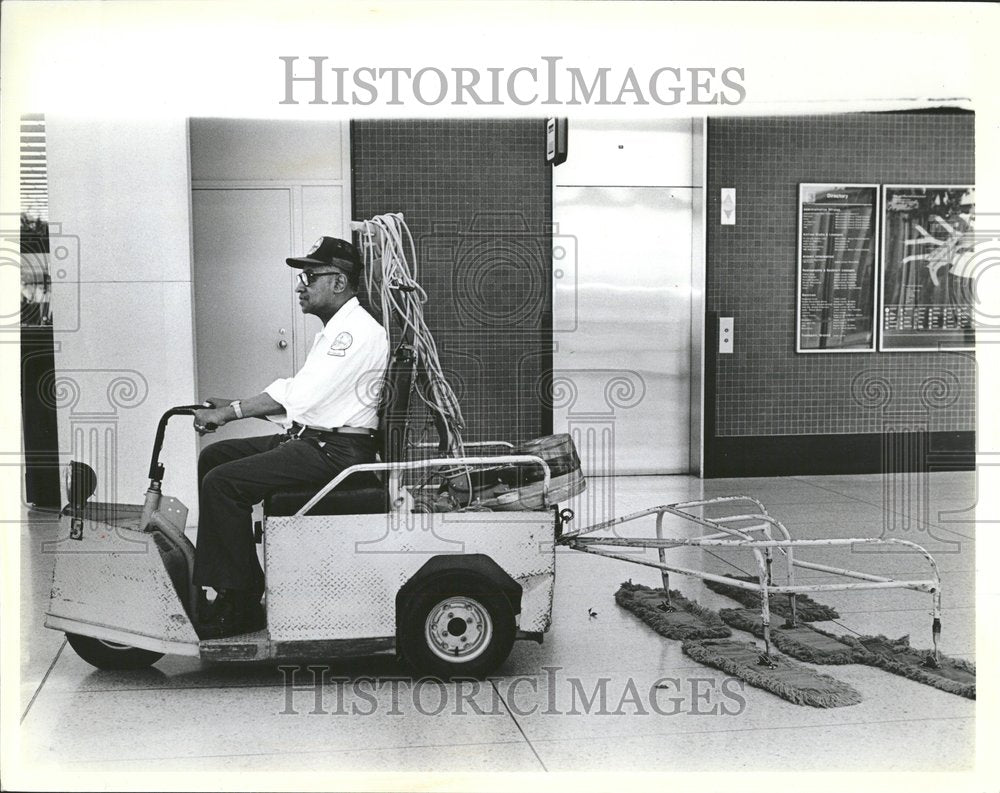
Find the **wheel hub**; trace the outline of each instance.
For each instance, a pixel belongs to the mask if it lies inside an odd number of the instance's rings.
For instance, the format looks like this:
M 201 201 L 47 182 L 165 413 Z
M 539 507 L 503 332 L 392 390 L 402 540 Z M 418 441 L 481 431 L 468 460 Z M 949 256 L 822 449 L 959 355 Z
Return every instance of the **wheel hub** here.
M 468 597 L 451 597 L 440 602 L 429 612 L 425 625 L 425 637 L 428 646 L 438 657 L 450 661 L 469 661 L 481 655 L 489 645 L 493 634 L 493 627 L 491 619 L 485 607 L 477 601 Z

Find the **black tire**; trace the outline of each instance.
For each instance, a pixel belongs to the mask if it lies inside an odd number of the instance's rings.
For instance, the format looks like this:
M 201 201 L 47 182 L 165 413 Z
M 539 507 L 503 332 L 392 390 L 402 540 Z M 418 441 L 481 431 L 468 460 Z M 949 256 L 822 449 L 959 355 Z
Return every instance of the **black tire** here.
M 456 677 L 482 677 L 494 670 L 508 657 L 513 644 L 516 630 L 514 614 L 508 598 L 487 581 L 478 577 L 449 574 L 430 579 L 414 592 L 399 619 L 400 651 L 407 663 L 418 673 L 445 679 Z
M 164 654 L 121 644 L 71 633 L 65 633 L 69 644 L 82 659 L 99 669 L 110 670 L 142 669 L 150 666 L 162 658 Z

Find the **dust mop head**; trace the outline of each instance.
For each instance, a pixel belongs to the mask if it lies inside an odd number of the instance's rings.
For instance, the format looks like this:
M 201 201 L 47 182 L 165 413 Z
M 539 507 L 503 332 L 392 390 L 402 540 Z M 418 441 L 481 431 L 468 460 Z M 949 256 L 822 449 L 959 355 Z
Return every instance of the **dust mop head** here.
M 877 667 L 939 689 L 971 699 L 976 699 L 976 671 L 974 665 L 963 660 L 941 655 L 936 662 L 932 651 L 912 648 L 906 636 L 893 640 L 880 636 L 838 636 L 808 624 L 800 624 L 793 628 L 773 625 L 770 632 L 773 645 L 782 652 L 798 660 L 820 664 L 862 664 Z M 747 631 L 758 637 L 763 637 L 762 619 L 759 613 L 744 609 L 721 609 L 719 614 L 723 622 L 735 629 Z
M 856 662 L 878 667 L 890 672 L 939 689 L 971 699 L 976 699 L 976 674 L 975 665 L 963 660 L 942 655 L 935 661 L 933 651 L 910 647 L 908 635 L 895 640 L 880 636 L 837 637 L 855 650 Z
M 858 662 L 854 650 L 829 634 L 823 632 L 806 623 L 801 623 L 792 628 L 772 624 L 770 634 L 773 645 L 782 652 L 800 661 L 822 664 L 849 664 Z M 758 637 L 763 638 L 763 625 L 761 613 L 745 609 L 721 609 L 719 615 L 723 622 L 733 628 L 749 632 Z
M 797 594 L 796 599 L 796 619 L 806 622 L 823 621 L 838 619 L 839 615 L 835 609 L 820 603 L 803 594 Z M 759 593 L 707 579 L 703 581 L 710 590 L 733 599 L 750 609 L 761 609 L 761 597 Z M 786 597 L 771 596 L 769 603 L 771 613 L 787 618 L 791 616 L 791 608 Z M 759 578 L 751 576 L 733 576 L 739 580 L 757 583 Z
M 623 583 L 614 596 L 618 605 L 634 613 L 658 633 L 670 639 L 723 638 L 731 636 L 731 630 L 724 625 L 716 613 L 685 597 L 675 590 L 669 592 L 669 608 L 662 588 L 654 589 L 628 581 Z
M 827 675 L 820 674 L 811 668 L 784 657 L 772 655 L 773 668 L 759 663 L 763 651 L 753 644 L 729 640 L 687 640 L 682 645 L 683 652 L 696 661 L 721 670 L 756 687 L 763 689 L 796 704 L 827 708 L 853 705 L 861 702 L 861 696 L 856 689 Z

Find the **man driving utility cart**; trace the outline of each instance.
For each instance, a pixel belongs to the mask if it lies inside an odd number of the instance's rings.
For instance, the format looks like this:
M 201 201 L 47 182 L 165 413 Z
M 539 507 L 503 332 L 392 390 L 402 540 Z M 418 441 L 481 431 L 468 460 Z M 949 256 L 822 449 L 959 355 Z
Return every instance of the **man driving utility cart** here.
M 276 380 L 255 396 L 234 400 L 213 397 L 206 401 L 212 406 L 194 411 L 194 428 L 202 435 L 231 421 L 254 417 L 275 421 L 286 433 L 219 441 L 204 448 L 198 461 L 199 515 L 193 578 L 197 586 L 214 588 L 218 596 L 206 620 L 196 626 L 200 639 L 221 638 L 262 629 L 266 621 L 261 602 L 265 579 L 257 555 L 251 518 L 253 506 L 278 488 L 299 485 L 322 485 L 350 466 L 375 461 L 379 395 L 388 360 L 388 343 L 385 330 L 360 304 L 356 296 L 363 267 L 356 246 L 339 238 L 322 237 L 304 257 L 286 259 L 287 265 L 302 270 L 296 290 L 302 312 L 315 315 L 324 323 L 302 368 L 292 377 Z
M 168 408 L 157 425 L 142 505 L 92 501 L 98 476 L 87 464 L 73 460 L 67 472 L 67 503 L 61 521 L 66 552 L 57 554 L 45 626 L 62 632 L 80 657 L 101 669 L 143 668 L 169 654 L 233 663 L 359 656 L 392 651 L 418 673 L 444 677 L 488 675 L 504 661 L 516 640 L 541 641 L 551 622 L 556 542 L 572 511 L 558 507 L 586 486 L 570 435 L 538 437 L 516 446 L 506 441 L 462 441 L 459 401 L 443 377 L 435 344 L 421 313 L 426 296 L 413 277 L 401 242 L 412 239 L 400 213 L 358 223 L 367 259 L 343 239 L 323 238 L 305 257 L 286 260 L 301 272 L 298 293 L 303 312 L 317 315 L 325 323 L 301 369 L 292 378 L 277 380 L 258 396 Z M 186 535 L 187 506 L 163 491 L 164 467 L 159 459 L 170 418 L 193 415 L 199 433 L 250 415 L 281 423 L 286 434 L 214 443 L 199 459 L 200 513 L 197 548 Z M 429 408 L 439 442 L 429 458 L 407 459 L 409 450 L 428 445 L 408 440 L 409 400 L 415 392 Z M 395 317 L 402 338 L 390 357 L 388 333 L 359 304 L 356 295 L 362 269 L 386 322 Z M 262 563 L 258 563 L 251 506 L 261 501 Z M 214 609 L 203 615 L 204 586 L 218 591 Z M 472 447 L 505 449 L 500 453 L 468 453 Z

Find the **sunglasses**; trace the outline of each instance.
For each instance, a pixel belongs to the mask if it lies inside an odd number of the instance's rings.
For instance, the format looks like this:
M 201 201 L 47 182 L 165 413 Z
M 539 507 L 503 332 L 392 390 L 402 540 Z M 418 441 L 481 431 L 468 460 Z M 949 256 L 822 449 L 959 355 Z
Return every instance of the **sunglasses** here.
M 318 278 L 329 275 L 346 275 L 340 271 L 333 271 L 316 273 L 311 271 L 306 271 L 300 272 L 297 276 L 298 282 L 305 287 L 311 286 Z

